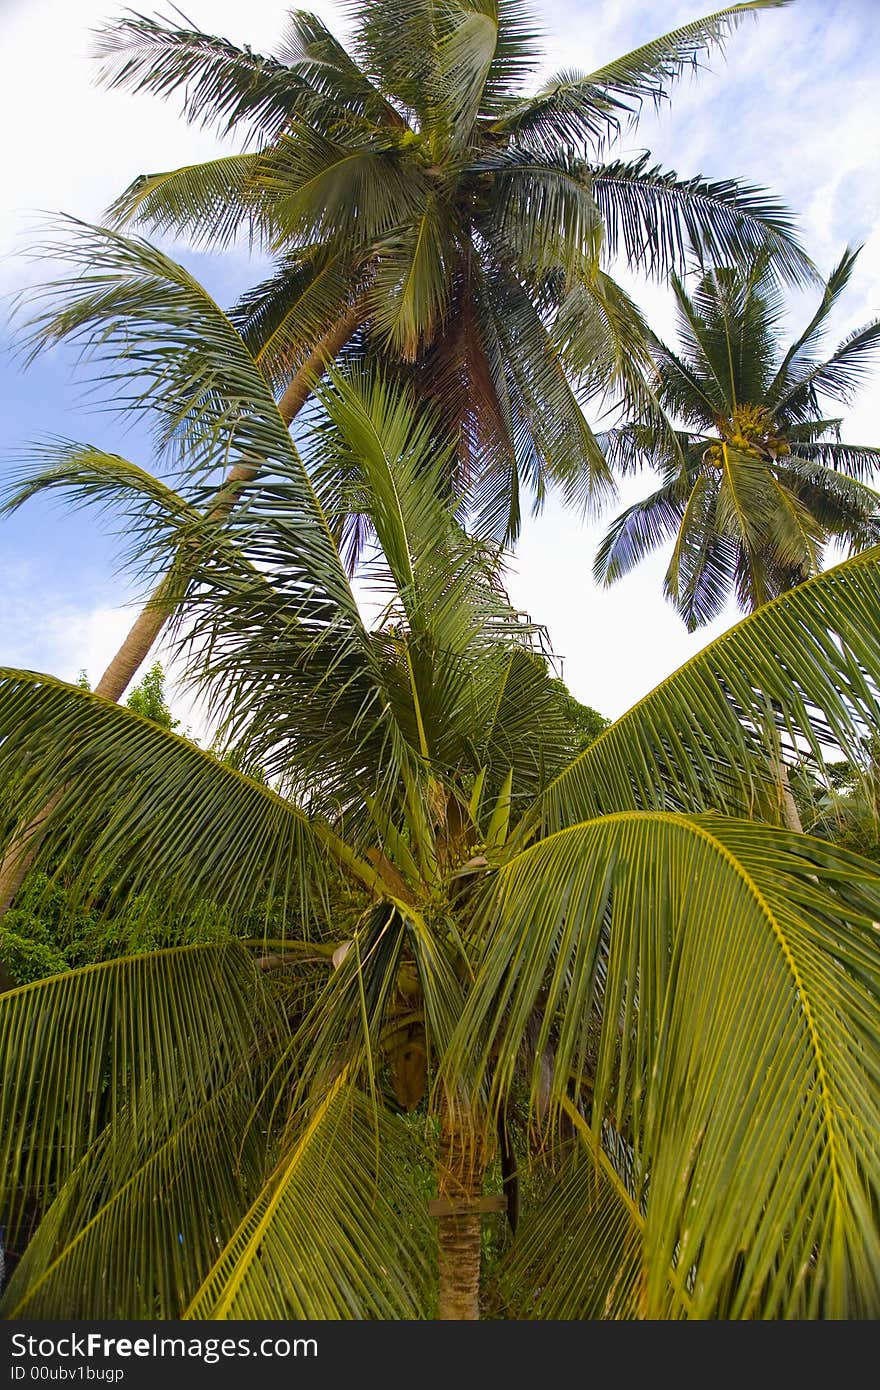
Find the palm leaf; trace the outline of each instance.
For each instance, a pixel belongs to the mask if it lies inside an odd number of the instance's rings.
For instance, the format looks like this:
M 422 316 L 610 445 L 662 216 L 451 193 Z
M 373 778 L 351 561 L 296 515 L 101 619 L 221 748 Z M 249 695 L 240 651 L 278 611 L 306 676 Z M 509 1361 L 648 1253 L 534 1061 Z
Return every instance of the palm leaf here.
M 188 946 L 108 961 L 5 992 L 0 998 L 3 1025 L 0 1035 L 2 1189 L 0 1205 L 8 1231 L 16 1232 L 27 1202 L 47 1206 L 100 1136 L 112 1142 L 135 1130 L 139 1137 L 168 1133 L 178 1117 L 198 1110 L 214 1087 L 247 1064 L 273 1014 L 248 953 L 240 946 Z
M 559 1106 L 581 1104 L 596 1146 L 608 1119 L 632 1144 L 632 1201 L 641 1207 L 639 1312 L 646 1317 L 669 1317 L 672 1268 L 688 1291 L 690 1316 L 873 1316 L 880 1305 L 880 1241 L 871 1217 L 876 1191 L 879 1053 L 874 1025 L 880 974 L 874 922 L 880 909 L 880 880 L 873 865 L 824 844 L 748 822 L 653 813 L 614 814 L 561 832 L 515 858 L 500 872 L 485 909 L 486 948 L 450 1054 L 462 1066 L 484 1024 L 474 1081 L 493 1063 L 493 1086 L 499 1099 L 511 1082 L 528 1018 L 541 999 L 537 1057 L 552 1040 L 555 1057 L 550 1093 Z M 590 1294 L 610 1297 L 618 1276 L 632 1280 L 632 1239 L 620 1242 L 623 1267 L 606 1268 L 606 1287 Z M 580 1255 L 588 1257 L 598 1236 L 592 1221 L 580 1233 Z M 568 1274 L 567 1316 L 579 1295 Z M 742 1267 L 731 1283 L 731 1269 L 738 1256 Z
M 690 69 L 697 69 L 701 57 L 724 46 L 725 40 L 750 12 L 786 4 L 789 0 L 760 0 L 756 3 L 737 4 L 669 32 L 589 74 L 562 72 L 550 80 L 535 96 L 520 101 L 497 121 L 501 130 L 514 132 L 517 141 L 558 147 L 561 141 L 571 152 L 600 148 L 607 139 L 618 135 L 625 115 L 635 118 L 647 97 L 658 104 L 668 96 L 668 87 Z
M 616 161 L 592 168 L 593 193 L 605 223 L 609 255 L 615 256 L 620 249 L 628 263 L 652 274 L 663 274 L 672 269 L 683 270 L 691 249 L 714 264 L 749 263 L 757 253 L 767 253 L 778 275 L 796 284 L 806 283 L 816 276 L 811 262 L 796 242 L 792 220 L 779 203 L 759 188 L 729 180 L 706 181 L 699 176 L 680 181 L 674 171 L 664 171 L 658 166 L 649 166 L 647 154 L 632 162 Z
M 291 1148 L 192 1299 L 185 1317 L 206 1319 L 321 1318 L 395 1318 L 424 1316 L 429 1306 L 429 1275 L 425 1253 L 430 1241 L 426 1203 L 414 1188 L 400 1125 L 375 1112 L 341 1078 L 305 1117 Z
M 311 892 L 320 892 L 322 852 L 303 813 L 266 786 L 253 781 L 190 742 L 113 703 L 47 676 L 7 669 L 0 674 L 0 778 L 26 786 L 16 801 L 20 824 L 27 825 L 40 815 L 42 840 L 37 864 L 52 856 L 76 863 L 81 892 L 107 888 L 111 901 L 135 898 L 184 907 L 201 899 L 228 904 L 232 911 L 248 909 L 277 893 L 281 907 L 309 918 Z
M 766 801 L 766 766 L 774 750 L 765 744 L 768 721 L 777 724 L 788 747 L 808 750 L 822 765 L 826 748 L 838 746 L 855 759 L 865 729 L 874 727 L 880 718 L 877 684 L 880 662 L 877 574 L 880 554 L 876 547 L 817 576 L 771 602 L 706 647 L 610 727 L 549 786 L 522 826 L 551 832 L 577 820 L 605 812 L 652 807 L 751 814 Z
M 181 90 L 187 120 L 219 125 L 223 132 L 244 124 L 246 130 L 269 140 L 277 134 L 293 111 L 314 95 L 311 88 L 283 62 L 232 45 L 229 41 L 131 12 L 99 30 L 95 53 L 101 63 L 98 80 L 111 89 L 151 92 L 163 96 Z
M 69 1178 L 32 1237 L 5 1293 L 3 1306 L 6 1317 L 179 1317 L 217 1257 L 217 1241 L 230 1238 L 263 1184 L 267 1144 L 254 1117 L 258 1096 L 257 1077 L 252 1062 L 190 1113 L 177 1109 L 170 1130 L 146 1135 L 139 1128 L 120 1125 L 117 1131 L 102 1137 Z
M 228 156 L 165 172 L 140 175 L 111 203 L 106 215 L 111 226 L 122 226 L 127 223 L 145 223 L 157 232 L 189 233 L 195 244 L 226 246 L 242 232 L 265 243 L 271 237 L 272 223 L 254 185 L 254 178 L 259 166 L 257 155 L 247 153 Z

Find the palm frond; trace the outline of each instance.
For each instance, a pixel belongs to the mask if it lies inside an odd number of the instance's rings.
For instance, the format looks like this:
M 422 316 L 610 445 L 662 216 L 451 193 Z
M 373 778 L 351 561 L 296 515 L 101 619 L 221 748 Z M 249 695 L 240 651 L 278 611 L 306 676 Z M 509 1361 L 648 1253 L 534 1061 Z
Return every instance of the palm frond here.
M 126 224 L 145 224 L 159 233 L 188 233 L 196 245 L 227 246 L 240 234 L 245 233 L 249 240 L 268 241 L 272 234 L 272 225 L 266 209 L 261 203 L 254 181 L 259 165 L 258 156 L 248 153 L 229 156 L 165 172 L 140 175 L 112 203 L 105 214 L 111 226 L 120 227 Z
M 599 545 L 594 561 L 593 574 L 597 582 L 609 585 L 626 575 L 650 553 L 674 535 L 681 526 L 688 499 L 678 479 L 629 507 L 614 520 Z
M 227 1084 L 218 1086 L 190 1113 L 180 1106 L 170 1125 L 145 1136 L 136 1124 L 121 1123 L 103 1134 L 65 1183 L 32 1237 L 3 1296 L 5 1317 L 146 1317 L 179 1318 L 216 1259 L 218 1241 L 229 1239 L 264 1183 L 268 1146 L 256 1118 L 259 1074 L 251 1060 Z
M 869 377 L 875 366 L 877 352 L 880 347 L 880 319 L 876 319 L 847 335 L 825 362 L 811 364 L 803 363 L 800 373 L 795 376 L 790 368 L 787 376 L 780 384 L 774 396 L 774 407 L 778 415 L 783 418 L 789 413 L 797 421 L 806 405 L 815 407 L 817 394 L 848 405 Z
M 708 263 L 750 263 L 757 253 L 768 254 L 778 275 L 796 284 L 807 283 L 816 277 L 812 263 L 797 243 L 791 217 L 776 200 L 757 187 L 732 180 L 705 181 L 700 175 L 681 181 L 675 172 L 649 165 L 647 154 L 632 162 L 617 161 L 592 167 L 593 193 L 604 219 L 609 256 L 622 253 L 628 264 L 658 276 L 672 269 L 683 271 L 690 251 L 697 251 Z
M 399 1122 L 376 1112 L 341 1078 L 305 1115 L 290 1150 L 223 1250 L 186 1311 L 187 1318 L 408 1318 L 425 1316 L 430 1308 L 430 1276 L 426 1253 L 431 1243 L 426 1204 L 412 1182 L 413 1166 L 403 1161 L 407 1150 Z
M 307 83 L 311 89 L 332 101 L 339 111 L 362 117 L 374 124 L 404 125 L 403 119 L 394 106 L 372 82 L 327 28 L 317 15 L 301 10 L 290 10 L 287 16 L 287 27 L 276 57 Z
M 28 306 L 37 306 L 23 326 L 22 342 L 29 359 L 62 339 L 75 344 L 95 367 L 91 379 L 95 397 L 123 413 L 145 414 L 155 421 L 158 447 L 176 449 L 190 471 L 202 473 L 237 460 L 259 462 L 292 453 L 290 437 L 263 376 L 227 317 L 199 283 L 179 265 L 146 242 L 68 219 L 73 238 L 43 248 L 46 254 L 71 268 L 71 277 L 49 282 L 28 293 Z
M 880 447 L 849 444 L 841 441 L 816 439 L 800 443 L 796 437 L 797 430 L 789 430 L 789 437 L 792 441 L 792 456 L 864 483 L 871 481 L 880 471 Z
M 299 248 L 319 240 L 325 251 L 366 258 L 372 251 L 375 240 L 419 216 L 425 201 L 427 182 L 422 171 L 406 158 L 406 146 L 396 128 L 369 126 L 326 130 L 302 120 L 292 120 L 271 147 L 261 154 L 255 178 L 267 216 L 279 228 L 274 249 Z
M 768 729 L 775 723 L 787 748 L 808 751 L 822 766 L 828 747 L 838 747 L 855 760 L 865 729 L 874 727 L 880 718 L 878 691 L 880 611 L 877 582 L 880 553 L 875 547 L 817 576 L 771 602 L 716 639 L 612 725 L 549 786 L 523 824 L 523 831 L 543 828 L 546 833 L 599 813 L 653 807 L 698 812 L 709 809 L 749 815 L 767 804 Z
M 189 121 L 218 125 L 224 133 L 243 125 L 246 133 L 267 140 L 275 137 L 293 111 L 314 93 L 301 77 L 280 61 L 234 45 L 226 40 L 131 11 L 98 30 L 95 52 L 100 61 L 99 80 L 109 88 L 149 92 L 162 96 L 181 91 L 184 114 Z
M 573 153 L 600 149 L 608 139 L 619 136 L 624 119 L 635 120 L 646 98 L 658 105 L 668 97 L 670 86 L 689 70 L 697 70 L 704 55 L 724 49 L 726 39 L 749 13 L 786 4 L 789 0 L 760 0 L 756 3 L 737 4 L 675 29 L 590 73 L 563 72 L 552 78 L 535 96 L 523 99 L 502 115 L 497 123 L 501 130 L 512 133 L 519 143 L 555 148 L 562 147 Z
M 486 948 L 451 1053 L 463 1066 L 484 1026 L 474 1081 L 493 1063 L 492 1082 L 499 1101 L 516 1068 L 527 1020 L 541 998 L 538 1057 L 551 1041 L 555 1057 L 550 1096 L 560 1108 L 583 1107 L 588 1143 L 600 1147 L 607 1120 L 632 1146 L 631 1203 L 644 1212 L 644 1227 L 629 1221 L 629 1239 L 617 1238 L 621 1268 L 606 1271 L 608 1297 L 617 1277 L 632 1278 L 633 1238 L 637 1238 L 640 1268 L 639 1311 L 650 1319 L 673 1313 L 672 1270 L 687 1294 L 689 1316 L 873 1316 L 880 1305 L 879 1240 L 870 1215 L 876 1202 L 879 1049 L 871 1020 L 877 1008 L 880 968 L 874 923 L 880 910 L 880 881 L 874 865 L 825 844 L 746 821 L 652 813 L 612 815 L 562 831 L 514 859 L 500 872 L 485 911 Z M 592 1222 L 578 1236 L 585 1257 L 598 1237 Z M 565 1307 L 578 1299 L 569 1260 Z
M 230 319 L 264 374 L 276 390 L 287 384 L 293 371 L 320 339 L 345 313 L 357 288 L 359 278 L 353 268 L 338 255 L 326 255 L 311 247 L 306 250 L 282 257 L 269 278 L 245 292 L 230 311 Z
M 809 350 L 817 345 L 827 319 L 850 280 L 861 248 L 854 249 L 847 247 L 840 261 L 832 271 L 825 285 L 822 297 L 815 313 L 803 331 L 791 344 L 780 364 L 774 379 L 768 390 L 768 401 L 772 406 L 783 387 L 783 383 L 791 377 L 799 375 L 796 363 L 799 358 L 809 355 Z
M 273 1014 L 250 956 L 242 946 L 189 946 L 122 958 L 62 974 L 0 994 L 0 1058 L 4 1083 L 0 1095 L 2 1172 L 0 1206 L 7 1231 L 16 1232 L 28 1203 L 47 1207 L 97 1141 L 122 1142 L 126 1134 L 148 1137 L 169 1133 L 179 1116 L 197 1112 L 215 1087 L 249 1064 L 263 1029 L 271 1026 Z
M 82 893 L 105 889 L 111 904 L 133 899 L 185 906 L 201 899 L 227 905 L 234 911 L 251 909 L 275 895 L 282 910 L 308 920 L 320 892 L 323 853 L 304 814 L 277 793 L 234 770 L 188 740 L 83 689 L 34 673 L 4 669 L 0 678 L 0 777 L 24 786 L 16 805 L 20 824 L 26 826 L 40 816 L 42 838 L 37 861 L 75 862 Z

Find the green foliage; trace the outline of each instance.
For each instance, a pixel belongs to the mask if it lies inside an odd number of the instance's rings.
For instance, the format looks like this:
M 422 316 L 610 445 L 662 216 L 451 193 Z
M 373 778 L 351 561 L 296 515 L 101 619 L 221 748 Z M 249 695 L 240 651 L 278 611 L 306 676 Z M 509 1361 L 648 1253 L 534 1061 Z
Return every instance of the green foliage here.
M 578 752 L 589 746 L 610 725 L 611 721 L 591 707 L 583 704 L 573 696 L 561 678 L 556 678 L 550 681 L 551 687 L 558 691 L 562 699 L 566 717 L 570 724 L 574 735 L 574 744 L 573 751 Z
M 130 693 L 126 701 L 126 706 L 138 714 L 153 721 L 162 727 L 172 730 L 179 727 L 180 721 L 173 718 L 165 696 L 164 687 L 164 673 L 161 663 L 156 661 L 150 667 L 141 680 Z
M 202 904 L 189 914 L 163 912 L 157 903 L 131 899 L 123 914 L 109 916 L 100 899 L 84 902 L 81 889 L 73 892 L 62 876 L 52 877 L 43 872 L 30 873 L 0 922 L 0 953 L 15 984 L 23 985 L 46 976 L 126 955 L 189 944 L 230 941 L 234 933 L 229 915 L 212 904 Z
M 129 314 L 115 310 L 99 350 L 137 361 L 136 409 L 147 378 L 160 436 L 188 450 L 178 492 L 101 450 L 61 445 L 16 479 L 13 505 L 46 488 L 124 513 L 133 567 L 172 561 L 175 656 L 219 724 L 218 749 L 245 750 L 263 783 L 155 722 L 45 674 L 0 670 L 0 781 L 15 803 L 2 834 L 43 815 L 35 866 L 69 891 L 63 913 L 100 903 L 105 921 L 190 925 L 208 903 L 241 939 L 117 955 L 0 993 L 0 1209 L 14 1236 L 40 1220 L 1 1302 L 4 1317 L 419 1317 L 444 1307 L 423 1200 L 429 1167 L 445 1200 L 493 1181 L 500 1120 L 532 1174 L 516 1239 L 486 1239 L 497 1309 L 513 1317 L 871 1318 L 880 1312 L 879 1161 L 880 876 L 875 865 L 834 844 L 782 828 L 778 761 L 861 759 L 865 729 L 880 727 L 880 547 L 814 577 L 750 615 L 587 744 L 543 654 L 540 629 L 512 609 L 503 586 L 504 553 L 466 532 L 445 481 L 452 444 L 414 391 L 356 365 L 326 381 L 301 454 L 291 438 L 252 352 L 200 286 L 164 255 L 131 239 L 88 232 L 85 241 L 108 252 L 78 279 L 73 304 L 44 318 L 43 334 L 92 323 L 99 278 L 126 279 Z M 264 462 L 260 482 L 220 515 L 197 508 L 204 480 L 234 449 Z M 382 602 L 368 626 L 345 569 L 343 516 L 361 520 L 377 544 L 365 576 Z M 436 1250 L 448 1249 L 449 1226 L 441 1216 Z M 336 911 L 334 878 L 350 889 Z

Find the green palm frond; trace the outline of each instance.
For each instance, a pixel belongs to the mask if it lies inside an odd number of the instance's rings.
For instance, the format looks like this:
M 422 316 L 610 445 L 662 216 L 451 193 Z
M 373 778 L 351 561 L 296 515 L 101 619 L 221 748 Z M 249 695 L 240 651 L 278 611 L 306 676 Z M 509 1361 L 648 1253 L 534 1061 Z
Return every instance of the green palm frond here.
M 304 813 L 270 789 L 235 771 L 188 740 L 79 687 L 34 673 L 4 669 L 0 675 L 0 721 L 5 735 L 0 747 L 0 779 L 27 782 L 17 807 L 22 827 L 40 816 L 42 841 L 37 863 L 53 855 L 76 864 L 81 891 L 96 892 L 100 886 L 117 902 L 138 897 L 144 902 L 193 904 L 202 898 L 243 912 L 276 895 L 283 910 L 309 918 L 323 879 L 323 853 Z
M 641 1281 L 638 1310 L 646 1317 L 671 1316 L 670 1271 L 675 1269 L 694 1317 L 727 1309 L 731 1316 L 870 1316 L 880 1297 L 878 1234 L 870 1216 L 876 1200 L 879 1050 L 873 1026 L 880 976 L 874 923 L 880 910 L 880 880 L 873 865 L 825 844 L 748 822 L 650 812 L 612 815 L 564 830 L 512 860 L 500 873 L 486 906 L 487 943 L 451 1054 L 461 1063 L 481 1023 L 487 1028 L 475 1076 L 489 1065 L 499 1101 L 511 1081 L 528 1018 L 542 1001 L 536 1054 L 553 1045 L 552 1101 L 584 1108 L 588 1141 L 599 1148 L 606 1117 L 630 1140 L 634 1175 L 629 1197 L 644 1213 L 644 1226 L 620 1242 L 623 1268 L 607 1272 L 609 1297 L 618 1273 L 631 1278 L 632 1237 L 638 1235 Z M 590 1222 L 575 1237 L 585 1258 L 601 1234 Z M 569 1267 L 564 1296 L 568 1317 L 580 1296 Z
M 262 1034 L 277 1018 L 248 953 L 240 945 L 178 947 L 114 960 L 53 977 L 0 994 L 2 1073 L 2 1190 L 0 1201 L 7 1230 L 14 1234 L 30 1201 L 47 1206 L 97 1143 L 123 1144 L 126 1135 L 168 1135 L 180 1118 L 199 1111 L 213 1089 L 249 1065 Z
M 427 189 L 426 178 L 407 164 L 399 133 L 392 127 L 372 127 L 324 131 L 299 121 L 291 121 L 281 136 L 260 158 L 258 173 L 259 195 L 273 223 L 280 229 L 273 249 L 305 246 L 318 239 L 324 248 L 368 258 L 374 253 L 376 240 L 421 215 Z
M 592 168 L 593 193 L 605 221 L 608 253 L 614 257 L 620 250 L 628 263 L 652 274 L 664 274 L 670 269 L 684 270 L 689 251 L 696 250 L 706 261 L 721 264 L 731 261 L 749 264 L 757 253 L 769 252 L 776 272 L 796 285 L 813 281 L 816 269 L 796 243 L 792 219 L 779 203 L 759 188 L 729 180 L 707 181 L 698 176 L 681 181 L 675 172 L 650 165 L 647 154 L 632 162 L 616 161 Z
M 664 594 L 675 604 L 689 632 L 721 615 L 735 582 L 744 549 L 741 541 L 725 533 L 717 523 L 719 503 L 719 488 L 716 480 L 703 474 L 697 477 L 691 490 L 664 579 Z
M 521 100 L 497 121 L 500 129 L 514 134 L 521 143 L 557 146 L 561 141 L 573 154 L 602 147 L 606 140 L 619 135 L 624 118 L 636 118 L 646 98 L 658 103 L 667 98 L 670 85 L 690 69 L 696 69 L 702 56 L 723 49 L 725 40 L 747 15 L 763 8 L 784 6 L 789 0 L 760 0 L 756 3 L 737 4 L 680 27 L 587 74 L 563 72 L 551 79 L 535 96 Z
M 520 93 L 523 85 L 538 67 L 541 60 L 540 40 L 542 33 L 531 3 L 526 0 L 493 0 L 493 7 L 497 14 L 497 34 L 493 58 L 483 88 L 481 115 L 489 119 L 497 118 Z
M 372 1110 L 341 1078 L 304 1118 L 291 1147 L 192 1300 L 184 1316 L 203 1319 L 320 1318 L 392 1318 L 425 1316 L 429 1309 L 430 1274 L 426 1255 L 431 1239 L 425 1200 L 413 1185 L 400 1123 Z
M 193 547 L 206 529 L 205 520 L 193 504 L 200 495 L 196 492 L 189 499 L 157 477 L 120 456 L 107 453 L 93 446 L 54 440 L 23 450 L 27 459 L 8 469 L 6 485 L 0 490 L 0 515 L 11 513 L 42 492 L 61 492 L 71 509 L 90 506 L 99 514 L 116 515 L 115 527 L 120 543 L 122 564 L 135 573 L 153 581 L 167 570 L 169 555 L 182 537 Z M 222 537 L 212 533 L 210 544 L 223 546 Z M 182 575 L 181 592 L 186 586 L 186 577 Z
M 395 103 L 414 115 L 421 129 L 429 127 L 432 104 L 438 84 L 439 64 L 438 47 L 440 36 L 438 29 L 443 9 L 429 0 L 393 0 L 380 6 L 365 0 L 353 0 L 349 10 L 354 24 L 352 51 L 360 66 Z
M 806 442 L 797 442 L 794 429 L 789 434 L 793 441 L 793 457 L 856 480 L 864 484 L 875 477 L 880 471 L 880 449 L 876 446 L 854 445 L 833 439 L 829 440 L 817 439 Z
M 632 1319 L 640 1317 L 643 1276 L 642 1249 L 645 1222 L 642 1210 L 604 1148 L 591 1142 L 587 1149 L 578 1141 L 577 1150 L 544 1199 L 533 1211 L 501 1263 L 499 1279 L 505 1315 L 519 1319 Z M 675 1271 L 670 1268 L 667 1307 L 670 1317 L 686 1317 L 692 1304 Z M 590 1270 L 590 1279 L 584 1279 L 584 1269 Z
M 583 818 L 629 809 L 720 810 L 736 815 L 767 811 L 767 764 L 774 751 L 767 743 L 768 724 L 777 724 L 787 747 L 808 750 L 822 766 L 828 746 L 842 748 L 855 759 L 865 729 L 874 727 L 880 718 L 876 676 L 880 663 L 877 577 L 880 553 L 876 547 L 830 569 L 777 598 L 707 646 L 611 726 L 550 785 L 522 826 L 550 833 Z
M 880 320 L 874 320 L 847 336 L 826 361 L 809 365 L 804 362 L 802 372 L 796 376 L 790 366 L 789 374 L 780 385 L 772 400 L 776 411 L 789 413 L 796 419 L 801 418 L 805 406 L 813 405 L 817 394 L 849 405 L 875 368 L 877 351 L 880 346 Z
M 776 352 L 775 334 L 784 310 L 784 300 L 772 278 L 767 257 L 760 255 L 745 273 L 734 266 L 711 269 L 700 278 L 691 298 L 678 275 L 671 278 L 678 319 L 678 334 L 693 372 L 718 388 L 714 397 L 715 409 L 728 416 L 739 403 L 766 401 Z
M 809 350 L 817 345 L 829 316 L 850 280 L 861 248 L 854 249 L 847 247 L 837 265 L 832 271 L 825 285 L 823 295 L 816 312 L 803 331 L 792 343 L 783 358 L 768 393 L 769 399 L 774 401 L 783 384 L 791 375 L 799 375 L 796 364 L 797 360 Z
M 275 389 L 283 389 L 294 370 L 319 340 L 341 317 L 358 291 L 361 283 L 352 266 L 339 255 L 327 254 L 311 249 L 282 257 L 271 276 L 242 295 L 230 313 L 230 320 L 240 333 L 252 356 Z
M 605 437 L 606 452 L 627 462 L 648 461 L 661 471 L 665 486 L 685 485 L 681 467 L 687 460 L 689 501 L 682 511 L 664 589 L 691 631 L 718 616 L 731 595 L 748 611 L 819 571 L 826 542 L 844 536 L 852 550 L 874 544 L 873 503 L 868 494 L 821 478 L 821 469 L 837 470 L 863 485 L 872 478 L 876 462 L 873 451 L 842 444 L 839 420 L 825 419 L 818 399 L 823 383 L 834 382 L 841 397 L 849 398 L 864 378 L 879 340 L 876 323 L 851 336 L 825 364 L 812 361 L 806 352 L 851 276 L 856 254 L 848 251 L 830 276 L 818 311 L 778 366 L 778 331 L 785 305 L 764 253 L 746 269 L 729 265 L 705 271 L 691 294 L 675 273 L 671 280 L 678 316 L 679 353 L 655 339 L 654 400 L 633 398 L 628 421 Z M 596 562 L 610 581 L 625 571 L 608 566 L 610 547 L 629 533 L 641 513 L 637 507 L 615 521 Z M 672 520 L 666 532 L 641 530 L 633 561 L 667 540 Z M 689 441 L 681 441 L 674 421 L 694 431 Z
M 449 289 L 448 267 L 445 260 L 448 249 L 442 210 L 435 199 L 429 195 L 422 210 L 412 224 L 403 229 L 385 232 L 379 243 L 379 260 L 369 291 L 369 303 L 376 334 L 406 361 L 415 359 L 423 342 L 431 342 L 446 313 Z
M 786 458 L 778 471 L 779 482 L 799 499 L 821 527 L 824 536 L 845 541 L 854 552 L 878 544 L 880 521 L 880 494 L 851 476 L 849 472 L 827 466 L 820 457 L 805 459 L 799 449 Z
M 164 96 L 180 91 L 187 120 L 216 125 L 227 132 L 243 124 L 246 130 L 268 139 L 276 135 L 291 113 L 312 97 L 312 89 L 284 63 L 193 29 L 179 28 L 173 24 L 131 12 L 98 30 L 95 55 L 100 59 L 99 80 L 110 88 L 149 92 Z
M 593 570 L 596 581 L 607 585 L 628 573 L 659 545 L 679 531 L 688 501 L 679 480 L 674 480 L 628 508 L 615 519 L 604 536 L 596 552 Z
M 303 10 L 290 10 L 287 16 L 287 28 L 277 52 L 278 59 L 306 82 L 310 88 L 333 101 L 337 108 L 376 124 L 388 123 L 400 127 L 405 123 L 396 108 L 370 80 L 318 17 Z
M 154 419 L 159 447 L 179 446 L 178 464 L 184 456 L 189 469 L 203 471 L 239 458 L 256 462 L 289 454 L 293 446 L 263 376 L 227 317 L 199 283 L 181 266 L 144 241 L 67 219 L 72 236 L 61 244 L 48 244 L 43 250 L 72 269 L 72 277 L 47 283 L 28 296 L 28 307 L 37 306 L 24 323 L 20 337 L 29 360 L 62 339 L 73 343 L 94 366 L 91 379 L 97 397 L 122 412 L 145 412 Z
M 257 1073 L 252 1060 L 190 1113 L 180 1108 L 171 1127 L 146 1135 L 138 1125 L 119 1125 L 101 1138 L 67 1180 L 33 1235 L 0 1304 L 6 1317 L 180 1317 L 217 1258 L 217 1242 L 229 1239 L 264 1183 L 269 1147 L 254 1118 L 258 1108 Z
M 272 225 L 265 202 L 256 196 L 254 178 L 259 166 L 258 155 L 247 153 L 228 156 L 166 172 L 140 175 L 113 201 L 106 214 L 109 224 L 116 227 L 134 223 L 145 223 L 158 232 L 188 233 L 195 244 L 227 246 L 241 233 L 265 243 L 271 239 Z

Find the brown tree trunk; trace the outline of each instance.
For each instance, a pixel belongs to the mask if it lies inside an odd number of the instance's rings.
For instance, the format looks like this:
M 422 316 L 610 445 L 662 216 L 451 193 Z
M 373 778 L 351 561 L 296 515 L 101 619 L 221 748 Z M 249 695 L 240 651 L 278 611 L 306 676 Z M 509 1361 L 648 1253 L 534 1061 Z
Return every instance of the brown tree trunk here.
M 114 702 L 118 702 L 176 607 L 174 596 L 179 590 L 179 581 L 169 575 L 162 580 L 149 598 L 95 688 L 95 693 Z M 325 334 L 294 374 L 277 404 L 286 425 L 290 424 L 304 405 L 317 380 L 350 339 L 362 320 L 363 306 L 355 302 Z M 41 829 L 57 802 L 55 796 L 30 824 L 22 828 L 9 844 L 0 862 L 0 918 L 5 913 L 35 858 L 42 837 Z M 219 520 L 229 512 L 243 488 L 259 475 L 259 465 L 238 464 L 231 468 L 208 513 L 210 520 Z
M 485 1163 L 485 1152 L 482 1138 L 475 1130 L 471 1114 L 466 1106 L 448 1101 L 442 1107 L 438 1162 L 438 1193 L 453 1205 L 460 1202 L 462 1210 L 456 1214 L 438 1216 L 438 1269 L 439 1277 L 437 1320 L 479 1320 L 479 1300 L 482 1222 L 481 1214 L 468 1209 L 468 1203 L 478 1199 L 482 1191 Z

